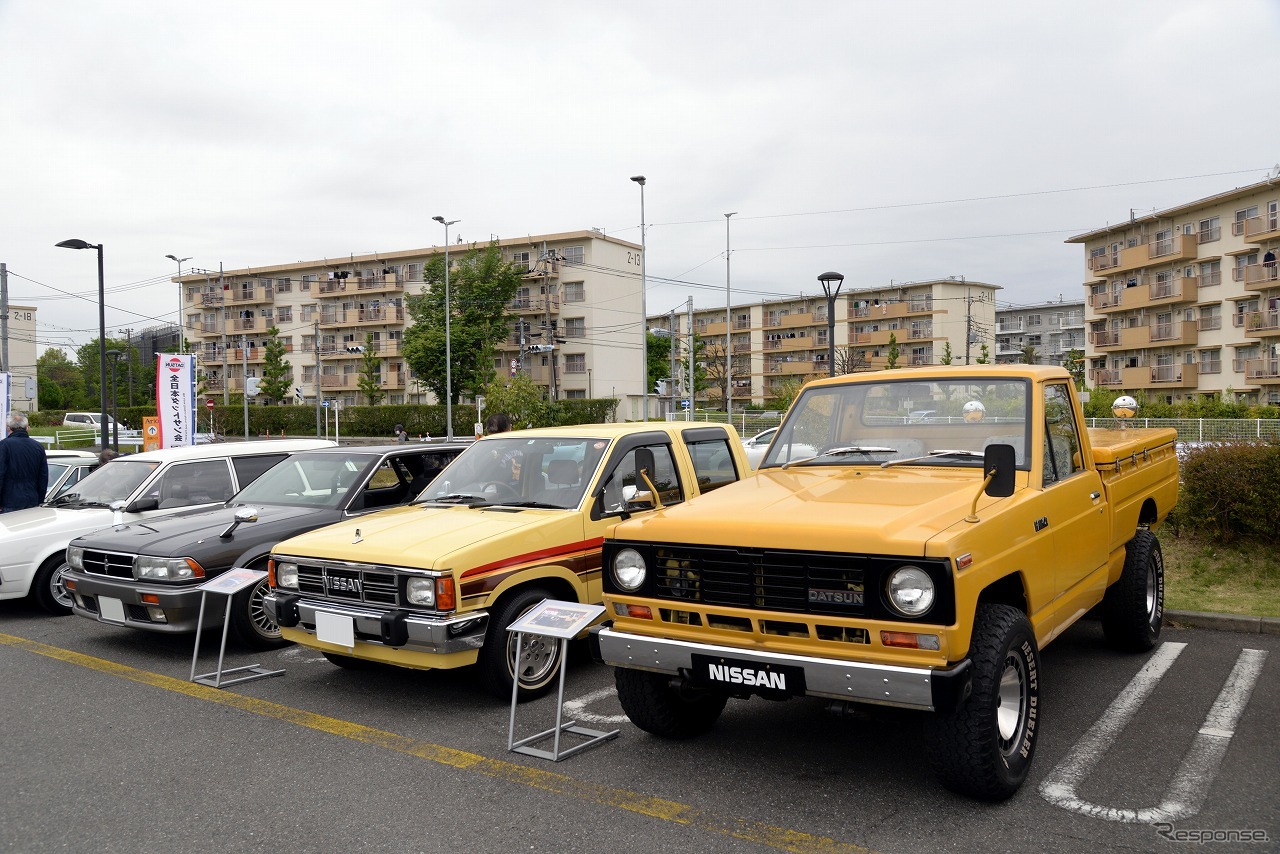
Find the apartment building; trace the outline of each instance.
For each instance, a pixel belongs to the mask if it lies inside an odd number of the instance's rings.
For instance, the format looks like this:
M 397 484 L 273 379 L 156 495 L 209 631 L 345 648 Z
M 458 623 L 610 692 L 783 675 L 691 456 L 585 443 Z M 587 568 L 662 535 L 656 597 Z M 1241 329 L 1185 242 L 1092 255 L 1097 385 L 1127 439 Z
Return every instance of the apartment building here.
M 405 363 L 400 349 L 405 329 L 413 323 L 405 308 L 405 296 L 422 292 L 424 265 L 447 250 L 443 246 L 214 272 L 194 271 L 173 279 L 182 286 L 183 328 L 197 357 L 203 392 L 215 396 L 243 390 L 246 377 L 260 376 L 265 357 L 266 330 L 275 326 L 284 344 L 299 402 L 314 404 L 318 396 L 351 405 L 366 403 L 358 384 L 368 347 L 379 357 L 378 379 L 387 403 L 432 403 L 434 399 Z M 507 309 L 511 333 L 499 346 L 494 365 L 500 377 L 522 371 L 556 398 L 619 397 L 619 418 L 639 418 L 641 389 L 640 246 L 592 230 L 497 240 L 504 257 L 524 272 L 524 284 Z M 448 246 L 452 266 L 473 247 L 469 244 Z
M 943 361 L 949 344 L 953 364 L 977 361 L 984 341 L 992 358 L 996 323 L 995 294 L 1000 286 L 953 277 L 874 288 L 857 288 L 843 293 L 835 300 L 834 329 L 837 373 L 886 368 L 892 349 L 897 348 L 897 366 L 937 364 Z M 725 334 L 731 349 L 732 404 L 736 408 L 762 407 L 791 380 L 805 381 L 830 374 L 828 300 L 820 293 L 720 308 L 693 311 L 693 331 L 704 338 L 704 359 L 711 388 L 698 394 L 698 400 L 717 406 L 723 406 Z M 675 330 L 682 335 L 689 331 L 687 316 L 675 315 Z M 668 328 L 667 316 L 650 317 L 650 326 Z
M 1080 234 L 1066 241 L 1084 246 L 1089 383 L 1172 403 L 1232 392 L 1244 403 L 1280 403 L 1280 282 L 1275 261 L 1280 248 L 1280 180 L 1268 180 L 1142 216 L 1131 216 L 1119 224 Z
M 8 335 L 4 342 L 7 360 L 4 366 L 10 373 L 10 411 L 30 412 L 38 409 L 38 395 L 36 362 L 37 358 L 37 339 L 36 335 L 37 307 L 9 304 Z
M 1007 306 L 996 310 L 995 343 L 995 362 L 1000 363 L 1024 363 L 1031 354 L 1034 363 L 1062 365 L 1071 351 L 1076 350 L 1082 354 L 1086 351 L 1084 309 L 1084 300 L 1068 302 L 1061 296 L 1058 301 L 1027 306 Z

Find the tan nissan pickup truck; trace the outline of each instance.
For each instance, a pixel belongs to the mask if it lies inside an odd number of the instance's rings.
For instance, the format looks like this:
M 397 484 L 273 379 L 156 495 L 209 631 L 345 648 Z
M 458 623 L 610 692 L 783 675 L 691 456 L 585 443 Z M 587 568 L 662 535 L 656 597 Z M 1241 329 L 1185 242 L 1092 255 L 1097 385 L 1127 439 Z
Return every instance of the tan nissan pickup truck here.
M 317 649 L 335 664 L 354 668 L 370 661 L 420 669 L 454 668 L 477 663 L 484 683 L 500 697 L 511 698 L 513 672 L 518 672 L 521 699 L 535 697 L 553 687 L 560 667 L 560 645 L 533 637 L 521 645 L 519 663 L 507 626 L 545 598 L 597 604 L 601 601 L 600 549 L 606 527 L 620 519 L 674 505 L 736 481 L 749 471 L 742 445 L 733 427 L 688 422 L 584 425 L 503 433 L 478 440 L 441 471 L 413 504 L 372 514 L 283 541 L 272 550 L 266 611 L 279 625 L 284 638 Z
M 945 786 L 973 797 L 997 801 L 1014 793 L 1027 774 L 1041 729 L 1039 650 L 1097 605 L 1107 640 L 1122 650 L 1148 651 L 1159 637 L 1163 605 L 1163 561 L 1154 530 L 1177 502 L 1176 432 L 1159 429 L 1087 429 L 1071 377 L 1061 368 L 1011 365 L 937 367 L 864 373 L 813 382 L 804 388 L 781 425 L 756 475 L 691 503 L 618 524 L 607 534 L 604 548 L 606 623 L 591 630 L 592 654 L 614 667 L 621 707 L 638 727 L 663 737 L 688 738 L 712 727 L 730 698 L 814 696 L 844 704 L 882 704 L 931 712 L 936 772 Z

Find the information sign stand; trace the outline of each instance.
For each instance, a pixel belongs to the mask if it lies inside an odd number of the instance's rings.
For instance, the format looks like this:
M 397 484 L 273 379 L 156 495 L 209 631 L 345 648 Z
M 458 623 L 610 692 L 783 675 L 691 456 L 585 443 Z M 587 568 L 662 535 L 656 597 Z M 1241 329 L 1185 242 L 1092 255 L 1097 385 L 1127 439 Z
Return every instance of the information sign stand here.
M 515 718 L 518 701 L 518 679 L 513 681 L 508 743 L 508 750 L 556 762 L 618 736 L 619 730 L 605 732 L 577 726 L 575 721 L 563 722 L 563 713 L 568 641 L 582 631 L 605 610 L 603 606 L 553 600 L 544 600 L 506 628 L 516 635 L 516 659 L 518 663 L 526 634 L 558 639 L 560 659 L 559 691 L 557 696 L 555 727 L 517 741 L 515 739 Z M 561 751 L 561 733 L 585 737 L 587 740 Z M 553 736 L 553 746 L 551 751 L 529 746 Z
M 220 688 L 261 678 L 282 675 L 284 670 L 268 670 L 257 664 L 223 670 L 223 664 L 231 616 L 232 602 L 236 593 L 259 582 L 266 577 L 267 572 L 243 568 L 233 568 L 198 587 L 202 594 L 192 661 L 190 681 L 216 688 Z M 207 597 L 210 592 L 225 595 L 226 608 L 216 671 L 196 676 L 196 665 L 198 657 L 203 619 Z M 233 674 L 246 674 L 228 678 L 223 678 Z

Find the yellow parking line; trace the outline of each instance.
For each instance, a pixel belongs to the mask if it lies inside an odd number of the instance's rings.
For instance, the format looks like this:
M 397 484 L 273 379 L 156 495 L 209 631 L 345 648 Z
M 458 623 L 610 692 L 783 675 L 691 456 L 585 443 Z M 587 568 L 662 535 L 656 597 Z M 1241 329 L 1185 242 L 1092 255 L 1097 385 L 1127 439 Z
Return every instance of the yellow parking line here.
M 869 854 L 871 849 L 756 821 L 722 816 L 686 804 L 583 781 L 568 776 L 495 759 L 267 701 L 139 669 L 19 637 L 0 633 L 1 644 L 139 683 L 379 747 L 497 779 L 704 830 L 790 852 L 855 852 Z

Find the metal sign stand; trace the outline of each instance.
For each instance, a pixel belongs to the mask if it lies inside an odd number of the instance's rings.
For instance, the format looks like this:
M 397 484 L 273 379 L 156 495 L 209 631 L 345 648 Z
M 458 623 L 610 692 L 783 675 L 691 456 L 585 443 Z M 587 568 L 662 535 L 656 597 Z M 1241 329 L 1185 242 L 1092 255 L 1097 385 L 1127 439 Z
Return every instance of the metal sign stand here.
M 576 725 L 575 721 L 563 722 L 564 695 L 566 678 L 568 641 L 584 629 L 605 610 L 602 606 L 552 600 L 545 600 L 509 626 L 507 630 L 516 635 L 516 659 L 518 663 L 526 634 L 558 638 L 560 662 L 559 688 L 556 705 L 556 720 L 553 728 L 519 740 L 515 741 L 515 721 L 519 686 L 518 677 L 513 679 L 512 697 L 509 723 L 508 750 L 556 762 L 618 736 L 619 730 L 605 732 Z M 570 733 L 588 739 L 561 751 L 561 733 Z M 553 747 L 551 751 L 529 746 L 553 736 Z
M 238 667 L 224 670 L 223 665 L 231 616 L 231 609 L 234 595 L 244 588 L 254 585 L 266 577 L 266 572 L 241 568 L 235 568 L 208 581 L 199 588 L 202 592 L 191 668 L 190 681 L 216 688 L 220 688 L 261 678 L 283 675 L 285 670 L 268 670 L 257 664 Z M 196 670 L 204 614 L 207 597 L 210 592 L 224 595 L 226 602 L 223 627 L 216 671 L 197 675 Z M 227 679 L 223 677 L 238 673 L 246 674 Z

